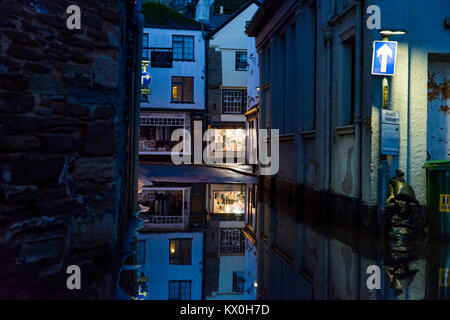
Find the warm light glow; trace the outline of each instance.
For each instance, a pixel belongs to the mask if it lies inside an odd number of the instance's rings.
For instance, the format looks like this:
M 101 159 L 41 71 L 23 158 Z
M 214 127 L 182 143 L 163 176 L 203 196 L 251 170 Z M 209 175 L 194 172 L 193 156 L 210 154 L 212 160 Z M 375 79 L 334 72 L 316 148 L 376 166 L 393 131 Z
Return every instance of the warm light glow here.
M 406 34 L 406 31 L 404 30 L 382 30 L 378 33 L 384 37 L 386 37 L 396 35 L 401 35 Z
M 255 281 L 253 285 L 254 285 L 255 289 L 256 288 L 258 287 L 258 283 Z
M 173 254 L 175 253 L 175 244 L 173 241 L 170 245 L 170 253 Z
M 178 98 L 178 91 L 176 86 L 173 86 L 172 89 L 172 96 L 174 100 L 177 100 Z

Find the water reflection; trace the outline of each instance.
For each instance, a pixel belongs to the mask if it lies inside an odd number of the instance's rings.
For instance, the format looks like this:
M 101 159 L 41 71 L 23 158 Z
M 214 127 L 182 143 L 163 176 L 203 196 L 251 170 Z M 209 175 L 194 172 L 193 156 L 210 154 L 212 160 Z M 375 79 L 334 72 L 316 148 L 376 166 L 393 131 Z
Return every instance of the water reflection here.
M 117 299 L 160 300 L 241 299 L 389 299 L 402 300 L 425 299 L 449 299 L 450 245 L 420 238 L 396 236 L 384 239 L 350 227 L 344 223 L 339 226 L 320 225 L 308 223 L 301 208 L 289 206 L 287 201 L 277 201 L 275 206 L 263 202 L 257 203 L 258 186 L 235 175 L 232 182 L 216 181 L 210 177 L 201 177 L 211 182 L 190 181 L 181 177 L 175 182 L 172 175 L 169 182 L 160 177 L 141 182 L 139 195 L 140 211 L 132 222 L 125 244 L 125 252 L 117 290 Z M 378 266 L 380 271 L 380 289 L 368 289 L 367 282 L 370 275 L 367 271 L 369 266 Z

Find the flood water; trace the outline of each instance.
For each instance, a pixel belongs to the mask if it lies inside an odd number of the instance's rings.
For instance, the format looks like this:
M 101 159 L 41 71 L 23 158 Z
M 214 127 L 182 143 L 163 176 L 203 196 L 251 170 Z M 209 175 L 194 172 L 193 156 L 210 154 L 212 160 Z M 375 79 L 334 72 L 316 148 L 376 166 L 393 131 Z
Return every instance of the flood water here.
M 170 182 L 160 178 L 141 184 L 139 199 L 140 211 L 132 221 L 125 244 L 124 258 L 116 295 L 117 299 L 158 300 L 215 300 L 291 299 L 340 300 L 353 299 L 398 300 L 450 299 L 450 243 L 422 238 L 409 241 L 407 246 L 399 246 L 387 237 L 377 236 L 343 223 L 338 226 L 320 226 L 311 224 L 300 218 L 301 209 L 288 206 L 283 201 L 271 206 L 263 202 L 258 202 L 257 185 L 247 182 L 190 183 L 182 178 L 175 182 L 172 176 Z

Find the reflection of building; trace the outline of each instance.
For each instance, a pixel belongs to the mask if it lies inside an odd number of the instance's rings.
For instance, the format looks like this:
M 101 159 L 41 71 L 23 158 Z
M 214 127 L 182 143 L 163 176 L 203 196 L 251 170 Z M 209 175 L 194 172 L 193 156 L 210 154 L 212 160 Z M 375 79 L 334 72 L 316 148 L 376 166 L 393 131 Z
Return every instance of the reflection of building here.
M 202 294 L 203 232 L 163 232 L 161 233 L 140 233 L 137 238 L 137 252 L 138 274 L 144 273 L 148 280 L 146 283 L 148 293 L 143 300 L 201 300 Z
M 196 119 L 203 120 L 205 107 L 205 41 L 201 23 L 194 20 L 160 4 L 150 3 L 145 3 L 142 10 L 145 18 L 145 26 L 143 32 L 143 61 L 148 63 L 146 69 L 151 77 L 150 90 L 150 95 L 142 95 L 140 132 L 139 143 L 141 159 L 146 160 L 168 160 L 173 146 L 179 141 L 171 141 L 172 132 L 177 129 L 184 129 L 191 132 L 192 122 Z
M 447 160 L 449 152 L 448 121 L 448 96 L 448 83 L 450 76 L 450 30 L 443 25 L 450 8 L 450 2 L 445 0 L 430 0 L 404 10 L 412 2 L 407 0 L 390 1 L 374 0 L 369 3 L 381 9 L 381 28 L 405 29 L 407 34 L 390 36 L 389 40 L 398 42 L 395 76 L 389 78 L 388 109 L 399 113 L 399 131 L 398 155 L 381 155 L 382 136 L 395 141 L 396 134 L 381 131 L 382 77 L 371 75 L 373 41 L 383 39 L 378 30 L 366 28 L 368 1 L 327 1 L 265 0 L 247 27 L 247 33 L 255 38 L 260 60 L 260 128 L 279 129 L 280 169 L 272 185 L 280 195 L 299 192 L 295 197 L 307 199 L 315 216 L 323 208 L 328 214 L 333 211 L 338 218 L 356 218 L 363 227 L 374 228 L 381 227 L 383 223 L 378 210 L 383 208 L 389 178 L 395 176 L 395 169 L 405 171 L 407 181 L 414 189 L 420 203 L 425 204 L 426 173 L 422 166 L 428 158 Z M 331 204 L 327 209 L 322 207 Z
M 208 123 L 211 128 L 216 129 L 215 138 L 223 152 L 224 158 L 226 151 L 232 151 L 235 157 L 244 160 L 245 154 L 245 119 L 244 114 L 247 110 L 247 73 L 249 62 L 247 55 L 247 36 L 244 32 L 246 24 L 251 18 L 260 4 L 256 1 L 249 1 L 218 26 L 212 26 L 213 30 L 209 35 L 208 62 Z M 210 24 L 213 24 L 212 18 Z
M 206 208 L 208 215 L 205 248 L 205 275 L 204 294 L 207 299 L 242 299 L 245 289 L 246 274 L 245 269 L 245 239 L 243 229 L 245 225 L 244 216 L 246 209 L 246 186 L 242 184 L 208 184 L 206 190 Z

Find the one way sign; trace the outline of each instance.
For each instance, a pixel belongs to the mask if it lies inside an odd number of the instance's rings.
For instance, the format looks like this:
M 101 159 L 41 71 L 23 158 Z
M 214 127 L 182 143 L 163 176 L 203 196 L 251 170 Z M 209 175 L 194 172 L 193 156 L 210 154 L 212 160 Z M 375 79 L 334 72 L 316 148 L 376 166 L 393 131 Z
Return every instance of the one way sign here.
M 375 41 L 373 45 L 372 71 L 372 75 L 382 75 L 393 76 L 395 73 L 395 68 L 397 49 L 397 41 Z

